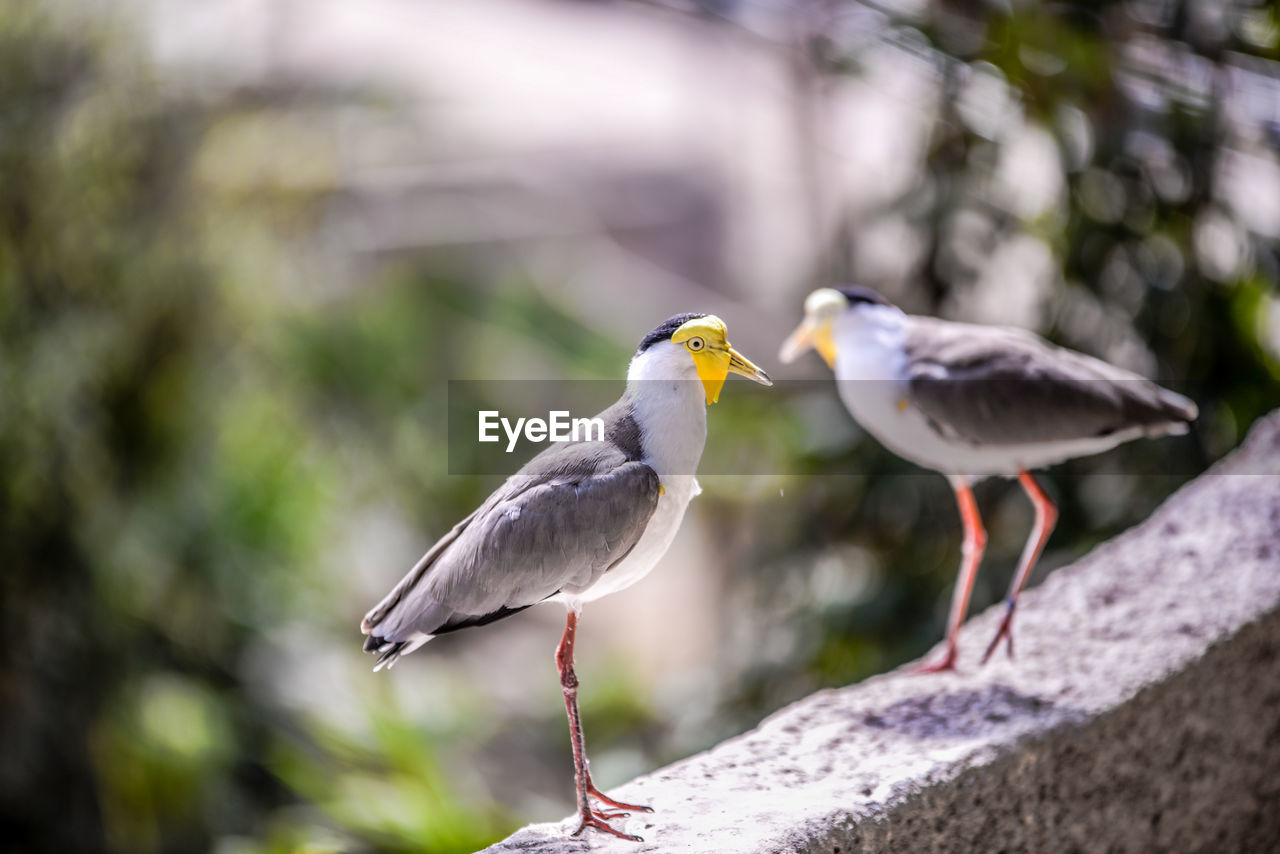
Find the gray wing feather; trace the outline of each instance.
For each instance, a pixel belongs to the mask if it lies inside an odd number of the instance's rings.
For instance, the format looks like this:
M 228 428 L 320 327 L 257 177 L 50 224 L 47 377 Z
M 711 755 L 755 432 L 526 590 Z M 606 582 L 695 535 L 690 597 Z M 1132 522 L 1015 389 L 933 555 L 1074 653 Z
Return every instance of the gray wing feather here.
M 382 601 L 364 616 L 361 626 L 363 634 L 369 634 L 373 627 L 381 623 L 391 609 L 401 601 L 406 593 L 414 587 L 443 551 L 457 539 L 481 511 L 477 510 L 458 523 L 429 549 L 410 571 Z
M 587 442 L 549 447 L 506 481 L 481 507 L 438 542 L 384 600 L 367 615 L 361 628 L 383 642 L 397 642 L 418 633 L 433 634 L 461 625 L 476 624 L 530 606 L 561 591 L 576 592 L 587 587 L 630 552 L 643 533 L 658 502 L 659 478 L 652 468 L 629 457 L 609 442 Z
M 1182 432 L 1197 413 L 1193 402 L 1142 377 L 1079 353 L 1052 345 L 1025 331 L 955 323 L 927 318 L 915 318 L 907 339 L 911 400 L 942 433 L 977 443 L 1006 444 L 1050 442 L 1102 436 L 1136 428 L 1149 435 Z

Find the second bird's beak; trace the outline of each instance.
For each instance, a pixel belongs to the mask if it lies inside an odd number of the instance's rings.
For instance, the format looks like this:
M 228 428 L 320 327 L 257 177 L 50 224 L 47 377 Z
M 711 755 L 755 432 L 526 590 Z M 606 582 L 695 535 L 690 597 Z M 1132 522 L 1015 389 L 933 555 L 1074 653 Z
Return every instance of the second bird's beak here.
M 779 352 L 779 358 L 784 363 L 790 363 L 810 349 L 816 349 L 830 368 L 834 371 L 836 355 L 830 320 L 816 321 L 806 318 L 784 342 Z
M 708 405 L 716 403 L 721 389 L 729 373 L 737 373 L 765 386 L 772 386 L 772 381 L 765 372 L 726 343 L 724 348 L 708 347 L 696 355 L 694 361 L 699 378 L 703 383 Z

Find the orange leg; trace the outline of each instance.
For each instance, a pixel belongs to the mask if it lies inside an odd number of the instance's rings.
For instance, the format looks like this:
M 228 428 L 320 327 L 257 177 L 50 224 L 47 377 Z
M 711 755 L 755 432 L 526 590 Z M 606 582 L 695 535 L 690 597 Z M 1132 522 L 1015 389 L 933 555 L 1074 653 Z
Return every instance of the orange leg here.
M 568 614 L 565 630 L 555 655 L 561 683 L 570 730 L 574 761 L 577 804 L 580 823 L 572 835 L 577 836 L 589 826 L 631 841 L 643 841 L 641 837 L 625 833 L 610 826 L 608 820 L 628 816 L 630 811 L 652 812 L 651 807 L 622 803 L 606 796 L 591 781 L 585 749 L 583 730 L 577 701 L 578 681 L 573 667 L 577 620 L 578 614 L 571 610 Z M 593 797 L 617 809 L 609 811 L 599 811 L 593 808 L 588 797 Z
M 947 630 L 947 651 L 942 659 L 932 664 L 922 664 L 913 669 L 914 673 L 932 673 L 954 669 L 957 657 L 958 632 L 967 612 L 972 589 L 985 547 L 987 538 L 973 493 L 967 481 L 956 478 L 951 481 L 956 497 L 964 530 L 961 565 L 953 595 Z
M 987 662 L 1003 638 L 1006 642 L 1008 655 L 1013 657 L 1012 624 L 1018 598 L 1056 523 L 1058 516 L 1057 507 L 1043 491 L 1029 471 L 1021 471 L 1017 478 L 1032 502 L 1035 510 L 1035 522 L 1024 548 L 1017 571 L 1011 584 L 1007 598 L 1005 615 L 995 636 L 988 646 L 982 659 L 983 665 Z

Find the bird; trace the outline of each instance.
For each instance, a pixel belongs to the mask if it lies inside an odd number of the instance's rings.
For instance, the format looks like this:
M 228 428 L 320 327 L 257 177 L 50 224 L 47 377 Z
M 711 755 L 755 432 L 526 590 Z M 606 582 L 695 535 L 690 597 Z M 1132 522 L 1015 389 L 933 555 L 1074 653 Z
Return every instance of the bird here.
M 907 314 L 873 290 L 859 285 L 816 289 L 805 299 L 803 320 L 782 345 L 778 358 L 787 364 L 813 348 L 834 372 L 840 398 L 854 419 L 888 449 L 907 460 L 946 475 L 954 492 L 964 529 L 961 563 L 948 617 L 945 654 L 937 661 L 917 666 L 920 673 L 955 669 L 958 637 L 987 539 L 971 485 L 987 476 L 1016 478 L 1033 505 L 1036 516 L 1006 596 L 1003 618 L 981 661 L 985 665 L 1003 638 L 1013 657 L 1012 626 L 1019 596 L 1057 521 L 1057 508 L 1031 472 L 1069 459 L 1099 453 L 1136 438 L 1186 434 L 1198 411 L 1193 401 L 1145 378 L 1076 351 L 1058 347 L 1026 330 L 957 322 Z
M 713 315 L 687 312 L 669 318 L 644 336 L 628 367 L 625 390 L 618 401 L 598 415 L 605 425 L 604 436 L 549 445 L 511 476 L 474 511 L 439 539 L 362 622 L 366 651 L 378 654 L 375 670 L 387 667 L 438 635 L 499 620 L 542 602 L 558 602 L 567 608 L 566 626 L 555 655 L 569 725 L 575 772 L 578 835 L 589 827 L 629 840 L 643 841 L 610 825 L 609 821 L 652 808 L 611 799 L 596 787 L 590 775 L 577 699 L 580 684 L 573 668 L 578 619 L 585 604 L 634 584 L 652 570 L 667 550 L 681 524 L 690 500 L 702 491 L 695 476 L 707 435 L 707 407 L 716 402 L 729 373 L 739 374 L 765 386 L 773 385 L 768 375 L 729 344 L 725 322 Z

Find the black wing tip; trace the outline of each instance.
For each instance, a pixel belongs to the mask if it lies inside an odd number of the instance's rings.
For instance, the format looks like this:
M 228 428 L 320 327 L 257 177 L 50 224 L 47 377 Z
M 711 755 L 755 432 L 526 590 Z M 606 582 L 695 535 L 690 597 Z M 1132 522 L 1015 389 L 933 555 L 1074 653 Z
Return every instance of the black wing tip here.
M 403 654 L 416 648 L 417 644 L 412 641 L 390 641 L 384 637 L 372 634 L 366 638 L 362 650 L 379 655 L 373 668 L 375 672 L 393 665 Z
M 1197 404 L 1193 401 L 1187 398 L 1182 398 L 1178 401 L 1180 410 L 1179 414 L 1184 426 L 1198 419 L 1199 411 Z
M 1165 388 L 1159 387 L 1162 413 L 1166 420 L 1165 424 L 1170 434 L 1179 435 L 1186 433 L 1189 429 L 1189 425 L 1198 418 L 1199 412 L 1197 404 L 1189 398 Z
M 1145 435 L 1150 438 L 1185 435 L 1190 432 L 1190 425 L 1198 418 L 1199 410 L 1194 401 L 1182 395 L 1159 386 L 1155 386 L 1156 399 L 1147 403 L 1133 420 L 1141 424 Z
M 383 636 L 370 632 L 363 642 L 363 651 L 379 655 L 374 669 L 379 670 L 392 665 L 403 655 L 414 650 L 423 643 L 433 637 L 466 628 L 485 625 L 521 612 L 532 605 L 504 607 L 483 615 L 469 615 L 455 614 L 444 624 L 438 627 L 427 636 L 418 635 L 405 641 L 392 641 Z
M 382 650 L 375 664 L 375 671 L 380 669 L 385 666 L 389 667 L 395 663 L 399 658 L 408 644 L 408 642 L 401 641 L 391 644 Z
M 511 607 L 502 607 L 492 612 L 481 615 L 470 615 L 456 614 L 447 622 L 433 632 L 433 636 L 448 633 L 462 629 L 486 625 L 513 615 L 531 607 L 533 603 L 527 605 Z M 559 591 L 550 595 L 555 596 Z
M 1179 436 L 1188 434 L 1191 428 L 1191 424 L 1195 422 L 1198 416 L 1198 410 L 1194 403 L 1188 402 L 1188 406 L 1178 407 L 1172 414 L 1173 418 L 1162 425 L 1162 435 Z

